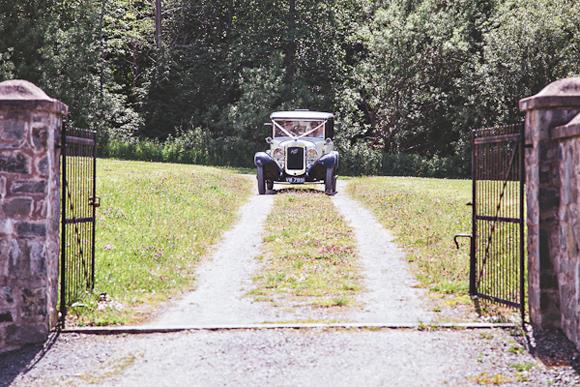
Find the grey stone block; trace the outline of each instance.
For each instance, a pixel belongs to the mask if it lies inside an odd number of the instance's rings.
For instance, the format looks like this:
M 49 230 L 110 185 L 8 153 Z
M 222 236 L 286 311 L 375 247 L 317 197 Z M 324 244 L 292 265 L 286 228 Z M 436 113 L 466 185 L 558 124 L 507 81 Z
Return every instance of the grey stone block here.
M 11 173 L 15 173 L 30 174 L 30 161 L 29 157 L 21 153 L 10 153 L 6 154 L 0 154 L 0 171 Z
M 37 163 L 37 169 L 38 173 L 42 176 L 47 176 L 49 172 L 48 163 L 48 156 L 41 158 Z
M 29 198 L 17 198 L 8 200 L 4 203 L 3 208 L 5 215 L 12 218 L 22 219 L 27 217 L 31 214 L 32 208 L 33 200 Z
M 2 199 L 5 197 L 6 197 L 7 190 L 6 185 L 7 181 L 6 177 L 2 176 L 0 176 L 0 199 Z
M 45 247 L 43 242 L 33 240 L 27 243 L 28 247 L 28 252 L 30 260 L 30 270 L 32 275 L 42 276 L 46 274 L 47 267 L 46 262 L 46 256 L 47 256 Z
M 5 333 L 6 337 L 5 340 L 8 345 L 22 345 L 26 344 L 44 342 L 48 337 L 48 326 L 43 324 L 29 324 L 27 325 L 10 325 L 6 328 Z
M 25 132 L 25 121 L 18 114 L 14 113 L 7 113 L 4 118 L 4 119 L 0 121 L 0 128 L 4 129 L 0 131 L 0 140 L 4 142 L 12 143 L 16 143 L 20 142 L 24 138 Z
M 12 314 L 9 312 L 0 312 L 0 324 L 13 321 Z
M 13 290 L 12 288 L 8 286 L 3 286 L 5 287 L 0 287 L 0 300 L 1 300 L 8 304 L 12 304 L 14 301 L 13 294 Z
M 26 288 L 22 290 L 22 299 L 21 312 L 23 318 L 29 320 L 39 316 L 45 317 L 47 314 L 47 292 L 45 287 L 40 287 L 42 288 L 30 289 Z
M 14 181 L 11 185 L 10 189 L 11 193 L 46 193 L 47 184 L 46 180 L 24 180 L 22 181 Z
M 46 127 L 37 127 L 32 129 L 32 134 L 33 144 L 37 151 L 38 150 L 43 150 L 47 148 L 48 131 Z
M 24 237 L 45 237 L 47 232 L 45 224 L 41 223 L 21 222 L 17 222 L 15 226 L 16 232 L 19 236 Z

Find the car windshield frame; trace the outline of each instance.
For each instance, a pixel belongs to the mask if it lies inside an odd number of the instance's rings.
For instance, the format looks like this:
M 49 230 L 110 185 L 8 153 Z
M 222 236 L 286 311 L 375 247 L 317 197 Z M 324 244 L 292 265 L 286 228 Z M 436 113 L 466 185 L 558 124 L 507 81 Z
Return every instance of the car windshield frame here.
M 308 138 L 320 138 L 324 139 L 326 128 L 327 119 L 315 119 L 309 118 L 299 119 L 301 118 L 293 119 L 276 119 L 272 119 L 272 132 L 273 138 L 280 137 L 289 137 L 295 139 L 307 137 Z

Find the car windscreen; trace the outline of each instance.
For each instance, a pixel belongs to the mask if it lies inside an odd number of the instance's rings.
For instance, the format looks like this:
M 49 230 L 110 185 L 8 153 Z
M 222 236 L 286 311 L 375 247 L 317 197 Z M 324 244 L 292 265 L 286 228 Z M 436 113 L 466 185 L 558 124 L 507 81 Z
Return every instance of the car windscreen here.
M 324 138 L 325 121 L 321 120 L 301 120 L 297 119 L 289 120 L 284 120 L 278 119 L 273 121 L 273 132 L 274 137 L 317 137 Z

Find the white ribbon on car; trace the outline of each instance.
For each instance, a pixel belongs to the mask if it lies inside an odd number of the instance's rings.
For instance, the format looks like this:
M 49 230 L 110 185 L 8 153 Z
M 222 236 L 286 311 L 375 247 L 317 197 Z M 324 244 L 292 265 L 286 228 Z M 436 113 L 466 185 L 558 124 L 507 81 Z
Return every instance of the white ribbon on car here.
M 290 137 L 294 138 L 298 138 L 296 137 L 290 133 L 284 128 L 277 123 L 276 121 L 273 121 L 274 125 L 277 127 Z
M 273 121 L 274 125 L 277 127 L 290 137 L 294 139 L 298 139 L 309 135 L 310 134 L 315 132 L 325 125 L 326 121 L 322 121 L 322 123 L 316 127 L 298 136 L 293 135 L 275 121 Z

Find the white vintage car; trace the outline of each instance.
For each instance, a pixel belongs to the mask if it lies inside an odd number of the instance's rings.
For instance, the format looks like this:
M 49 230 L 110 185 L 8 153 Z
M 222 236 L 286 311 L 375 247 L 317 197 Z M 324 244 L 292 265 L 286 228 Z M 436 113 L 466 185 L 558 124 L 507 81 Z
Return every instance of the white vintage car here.
M 265 152 L 259 152 L 255 154 L 254 160 L 257 170 L 257 177 L 258 193 L 262 195 L 268 190 L 272 190 L 275 184 L 290 184 L 323 183 L 325 187 L 325 194 L 332 195 L 336 193 L 336 174 L 339 162 L 339 154 L 335 151 L 332 139 L 334 134 L 334 125 L 333 114 L 329 113 L 304 110 L 274 112 L 270 115 L 271 123 L 265 124 L 272 128 L 272 136 L 265 139 L 270 145 L 270 149 Z

